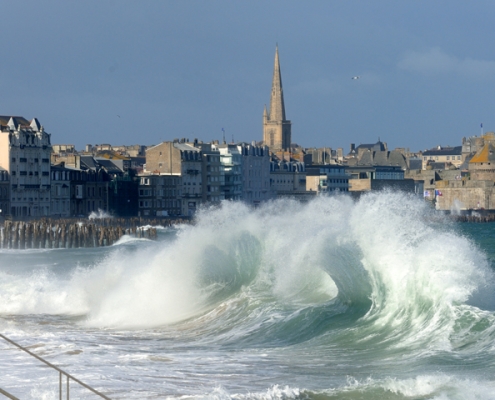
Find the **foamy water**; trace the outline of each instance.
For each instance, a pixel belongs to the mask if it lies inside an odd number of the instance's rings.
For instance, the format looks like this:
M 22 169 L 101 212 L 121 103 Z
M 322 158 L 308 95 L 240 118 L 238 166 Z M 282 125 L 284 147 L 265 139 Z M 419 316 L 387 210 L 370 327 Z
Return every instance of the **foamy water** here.
M 73 375 L 115 399 L 192 398 L 230 398 L 489 399 L 493 391 L 494 313 L 495 308 L 492 259 L 486 255 L 481 239 L 495 229 L 489 223 L 466 235 L 460 226 L 440 218 L 420 200 L 396 193 L 366 195 L 356 202 L 345 196 L 319 198 L 305 205 L 292 201 L 274 201 L 254 211 L 240 203 L 225 202 L 220 209 L 203 210 L 194 226 L 159 229 L 159 241 L 139 240 L 125 236 L 112 248 L 15 251 L 0 252 L 0 331 Z M 58 393 L 58 375 L 40 367 L 38 363 L 3 342 L 0 346 L 0 369 L 9 372 L 0 377 L 0 387 L 23 399 L 55 398 Z M 74 387 L 74 398 L 97 398 Z

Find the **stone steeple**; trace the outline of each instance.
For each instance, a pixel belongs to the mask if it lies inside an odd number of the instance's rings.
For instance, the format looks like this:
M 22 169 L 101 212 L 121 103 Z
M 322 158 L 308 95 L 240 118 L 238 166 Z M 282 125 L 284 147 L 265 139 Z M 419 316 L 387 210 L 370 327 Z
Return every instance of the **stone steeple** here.
M 270 103 L 270 108 L 268 113 L 265 106 L 263 117 L 263 141 L 265 145 L 269 146 L 271 151 L 278 150 L 289 150 L 291 143 L 291 122 L 286 119 L 282 82 L 279 59 L 278 46 L 276 48 Z
M 270 120 L 285 120 L 285 108 L 284 103 L 282 82 L 280 70 L 279 58 L 278 49 L 277 45 L 276 49 L 274 67 L 270 105 Z

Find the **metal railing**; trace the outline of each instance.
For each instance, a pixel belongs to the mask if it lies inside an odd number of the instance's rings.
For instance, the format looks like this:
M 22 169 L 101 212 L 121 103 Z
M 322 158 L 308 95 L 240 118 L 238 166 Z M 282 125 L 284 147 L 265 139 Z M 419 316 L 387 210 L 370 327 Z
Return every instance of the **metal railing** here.
M 0 337 L 20 349 L 39 360 L 48 366 L 55 370 L 59 372 L 59 399 L 62 400 L 63 386 L 63 376 L 66 376 L 66 400 L 70 399 L 69 381 L 72 380 L 87 389 L 104 399 L 111 400 L 110 398 L 106 396 L 64 371 L 25 348 L 0 333 Z M 19 400 L 17 398 L 1 389 L 0 388 L 0 393 L 11 399 L 15 400 Z
M 21 400 L 16 397 L 5 391 L 0 388 L 0 394 L 1 394 L 8 398 L 12 400 Z

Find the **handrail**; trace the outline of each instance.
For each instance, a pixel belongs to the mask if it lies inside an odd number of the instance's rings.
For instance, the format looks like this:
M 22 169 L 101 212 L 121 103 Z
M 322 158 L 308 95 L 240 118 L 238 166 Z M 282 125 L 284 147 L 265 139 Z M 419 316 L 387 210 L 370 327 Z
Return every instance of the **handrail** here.
M 0 394 L 1 394 L 8 398 L 12 400 L 21 400 L 16 397 L 12 395 L 4 390 L 0 388 Z
M 62 377 L 64 374 L 67 378 L 67 395 L 66 399 L 69 400 L 69 379 L 71 379 L 82 386 L 89 390 L 98 395 L 102 398 L 107 400 L 111 400 L 111 399 L 79 380 L 68 373 L 59 368 L 23 347 L 12 340 L 8 338 L 2 334 L 0 334 L 1 339 L 2 338 L 11 344 L 17 347 L 32 356 L 59 372 L 59 396 L 60 400 L 62 400 Z M 4 391 L 0 389 L 0 392 L 8 397 L 11 396 L 7 392 L 3 393 Z M 15 400 L 19 400 L 13 396 L 9 397 Z

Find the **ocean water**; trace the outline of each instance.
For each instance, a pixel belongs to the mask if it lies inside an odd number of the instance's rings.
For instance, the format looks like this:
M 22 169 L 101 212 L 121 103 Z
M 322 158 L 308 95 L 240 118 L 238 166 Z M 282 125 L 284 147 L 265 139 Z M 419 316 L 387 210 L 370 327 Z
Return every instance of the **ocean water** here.
M 126 236 L 113 247 L 94 249 L 0 250 L 0 332 L 113 399 L 469 399 L 495 399 L 495 224 L 458 224 L 433 212 L 423 201 L 398 193 L 369 194 L 356 201 L 344 195 L 317 199 L 304 205 L 293 201 L 275 201 L 253 210 L 239 203 L 225 202 L 221 207 L 201 210 L 196 224 L 160 229 L 158 241 L 138 240 Z M 0 339 L 0 387 L 22 399 L 58 399 L 58 373 Z M 98 399 L 96 395 L 71 382 L 71 399 Z

